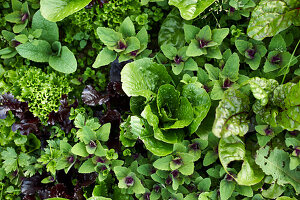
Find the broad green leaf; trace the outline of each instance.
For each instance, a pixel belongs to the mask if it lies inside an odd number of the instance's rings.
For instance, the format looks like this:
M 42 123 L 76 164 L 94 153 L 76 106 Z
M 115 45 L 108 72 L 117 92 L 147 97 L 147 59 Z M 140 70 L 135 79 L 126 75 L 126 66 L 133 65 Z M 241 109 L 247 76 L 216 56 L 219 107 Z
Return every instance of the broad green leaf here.
M 126 54 L 136 50 L 139 50 L 141 46 L 140 47 L 140 42 L 138 38 L 136 37 L 128 37 L 127 39 L 126 37 L 126 42 L 127 46 L 123 53 Z
M 72 147 L 71 152 L 76 155 L 78 155 L 82 157 L 85 157 L 89 155 L 87 151 L 86 152 L 86 147 L 84 143 L 82 142 L 80 142 L 76 144 Z
M 194 57 L 203 55 L 207 54 L 207 49 L 205 48 L 200 48 L 199 45 L 199 41 L 195 39 L 193 39 L 189 45 L 187 51 L 186 50 L 186 55 L 189 56 Z
M 157 105 L 158 111 L 163 121 L 168 121 L 173 119 L 176 118 L 176 113 L 179 106 L 179 100 L 180 92 L 175 89 L 175 87 L 169 84 L 165 84 L 167 85 L 163 85 L 159 88 L 157 96 Z
M 260 148 L 257 152 L 255 161 L 260 167 L 266 175 L 270 175 L 274 178 L 273 179 L 277 181 L 277 184 L 282 185 L 290 184 L 293 186 L 297 193 L 299 193 L 300 191 L 300 174 L 299 169 L 290 170 L 289 167 L 289 161 L 290 163 L 289 155 L 288 153 L 280 149 L 276 148 L 274 150 L 270 150 L 270 149 L 269 145 L 264 148 Z
M 276 80 L 272 79 L 268 79 L 256 77 L 254 78 L 253 78 L 248 81 L 250 85 L 250 88 L 254 97 L 259 100 L 261 105 L 263 106 L 267 105 L 269 98 L 270 92 L 271 94 L 278 85 L 278 83 Z
M 111 128 L 111 124 L 109 123 L 107 123 L 103 125 L 100 127 L 101 128 L 97 130 L 96 135 L 97 133 L 97 138 L 99 138 L 99 140 L 106 142 L 108 141 L 110 133 Z
M 63 46 L 61 50 L 61 55 L 59 56 L 51 56 L 49 59 L 49 65 L 54 69 L 60 72 L 68 74 L 75 72 L 77 69 L 77 62 L 75 57 L 72 51 L 71 51 L 65 46 Z
M 249 186 L 254 185 L 258 183 L 263 179 L 264 175 L 264 174 L 255 163 L 251 156 L 248 152 L 246 152 L 244 143 L 239 139 L 235 138 L 237 139 L 230 138 L 226 140 L 222 138 L 219 143 L 219 149 L 218 147 L 219 154 L 219 158 L 223 166 L 225 171 L 228 173 L 228 164 L 234 161 L 243 161 L 243 163 L 241 167 L 241 169 L 238 173 L 236 178 L 234 178 L 237 182 L 240 185 L 244 185 Z
M 118 42 L 122 39 L 122 34 L 117 32 L 112 29 L 103 27 L 99 27 L 98 29 L 97 27 L 97 33 L 100 39 L 106 46 L 113 47 L 117 46 Z
M 172 156 L 165 156 L 167 157 L 160 158 L 156 160 L 153 164 L 153 165 L 156 169 L 168 171 L 171 170 L 170 167 L 170 163 L 172 160 Z
M 228 137 L 232 135 L 236 135 L 243 136 L 248 132 L 248 122 L 249 124 L 248 114 L 250 110 L 250 105 L 249 98 L 238 90 L 229 89 L 224 92 L 224 98 L 220 101 L 219 105 L 216 110 L 216 118 L 213 125 L 212 130 L 216 137 Z
M 286 43 L 283 37 L 279 34 L 277 35 L 272 38 L 268 48 L 269 48 L 269 51 L 279 50 L 281 51 L 285 51 L 286 49 Z
M 180 17 L 179 12 L 177 9 L 173 9 L 168 15 L 161 25 L 158 37 L 158 43 L 160 46 L 164 44 L 171 44 L 177 48 L 179 48 L 185 45 L 184 30 L 183 31 L 184 20 Z
M 194 19 L 195 18 L 213 3 L 217 0 L 214 0 L 174 0 L 169 0 L 169 5 L 173 5 L 177 7 L 180 11 L 181 16 L 185 19 L 188 20 Z
M 133 23 L 130 18 L 131 17 L 126 17 L 124 21 L 121 23 L 119 31 L 124 37 L 130 37 L 135 35 L 136 34 L 135 32 L 135 28 Z
M 20 44 L 20 45 L 16 47 L 17 52 L 23 57 L 36 62 L 48 62 L 50 57 L 52 53 L 51 45 L 46 41 L 42 40 L 33 40 L 35 41 L 24 43 L 26 44 Z
M 230 198 L 231 197 L 236 185 L 234 181 L 228 181 L 223 179 L 222 181 L 221 179 L 220 186 L 220 199 L 222 200 L 226 200 Z
M 90 173 L 95 172 L 95 166 L 97 166 L 93 163 L 91 158 L 89 159 L 84 162 L 83 163 L 79 168 L 78 171 L 80 173 Z
M 214 65 L 209 64 L 205 64 L 205 69 L 208 73 L 209 77 L 209 79 L 213 81 L 215 80 L 219 80 L 220 69 L 216 67 L 212 66 Z
M 216 152 L 212 151 L 208 151 L 205 156 L 203 162 L 203 166 L 208 166 L 214 163 L 215 163 L 218 158 L 218 154 Z
M 237 53 L 233 53 L 228 59 L 226 62 L 224 67 L 221 73 L 222 75 L 225 79 L 228 78 L 232 81 L 236 81 L 238 79 L 239 73 L 239 57 Z
M 41 14 L 40 10 L 34 14 L 32 21 L 32 29 L 36 30 L 37 29 L 42 29 L 42 34 L 39 38 L 39 39 L 48 41 L 51 45 L 54 42 L 59 40 L 59 36 L 58 27 L 55 22 L 51 22 L 45 19 Z
M 285 1 L 279 0 L 275 0 L 271 1 L 267 0 L 262 0 L 256 7 L 252 13 L 251 17 L 247 31 L 247 35 L 257 40 L 261 40 L 265 38 L 265 37 L 269 37 L 273 36 L 286 29 L 293 24 L 298 25 L 300 24 L 298 20 L 300 16 L 299 11 L 296 7 L 290 9 Z
M 60 21 L 66 17 L 80 10 L 90 3 L 90 0 L 41 0 L 40 3 L 40 7 L 41 13 L 45 19 L 46 19 L 53 22 Z
M 197 27 L 192 25 L 186 24 L 184 24 L 183 28 L 184 26 L 184 29 L 185 39 L 187 43 L 190 43 L 192 39 L 196 38 L 196 36 L 199 32 L 200 30 L 201 29 Z
M 111 50 L 110 50 L 106 47 L 104 48 L 103 48 L 96 58 L 96 59 L 92 66 L 94 68 L 99 68 L 99 67 L 107 65 L 114 61 L 117 57 L 117 53 Z
M 194 119 L 189 128 L 190 132 L 190 133 L 194 133 L 198 128 L 200 125 L 202 121 L 206 116 L 209 110 L 211 105 L 211 101 L 209 96 L 205 90 L 200 85 L 193 83 L 191 83 L 184 86 L 182 92 L 182 96 L 186 97 L 189 101 L 193 107 Z
M 171 44 L 163 44 L 161 47 L 161 49 L 164 54 L 168 59 L 173 60 L 173 59 L 177 54 L 177 49 Z
M 120 180 L 124 178 L 130 173 L 130 169 L 126 168 L 127 167 L 115 166 L 113 170 L 118 180 Z
M 164 84 L 169 83 L 171 79 L 164 66 L 153 62 L 150 58 L 143 58 L 125 65 L 121 72 L 122 87 L 127 96 L 143 96 L 149 100 L 157 92 L 159 87 Z
M 212 40 L 220 45 L 221 45 L 221 44 L 226 36 L 229 34 L 229 29 L 227 28 L 222 28 L 220 29 L 216 29 L 212 30 Z
M 278 183 L 273 183 L 267 190 L 263 190 L 262 193 L 262 194 L 265 198 L 274 199 L 280 196 L 284 191 L 284 187 L 277 184 Z
M 15 11 L 15 12 L 5 15 L 5 20 L 12 23 L 21 23 L 21 15 L 20 11 Z

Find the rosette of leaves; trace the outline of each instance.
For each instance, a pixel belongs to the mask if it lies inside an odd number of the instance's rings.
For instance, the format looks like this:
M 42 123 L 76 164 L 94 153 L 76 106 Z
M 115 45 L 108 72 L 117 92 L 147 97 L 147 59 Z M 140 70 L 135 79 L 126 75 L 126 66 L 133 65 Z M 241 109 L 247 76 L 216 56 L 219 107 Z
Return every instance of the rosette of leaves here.
M 118 57 L 119 62 L 127 61 L 127 60 L 140 58 L 144 56 L 148 56 L 150 52 L 146 50 L 148 42 L 148 35 L 146 29 L 142 28 L 138 33 L 135 32 L 135 28 L 133 23 L 128 16 L 121 24 L 118 32 L 110 28 L 102 27 L 97 28 L 97 33 L 100 39 L 106 46 L 101 51 L 98 55 L 93 65 L 94 68 L 97 68 L 101 66 L 107 65 L 114 61 Z
M 248 27 L 247 32 L 248 36 L 252 38 L 257 40 L 261 40 L 267 37 L 271 37 L 286 29 L 292 25 L 292 24 L 296 26 L 300 26 L 300 12 L 299 10 L 300 6 L 300 2 L 297 0 L 273 0 L 275 1 L 262 0 L 255 8 L 252 13 L 250 21 Z
M 53 22 L 47 21 L 41 14 L 39 10 L 33 15 L 32 26 L 32 30 L 37 30 L 41 29 L 42 31 L 41 36 L 36 40 L 25 40 L 24 43 L 20 44 L 16 47 L 17 52 L 23 57 L 36 62 L 44 62 L 48 63 L 54 69 L 60 72 L 65 73 L 72 73 L 76 71 L 77 67 L 77 62 L 75 57 L 73 53 L 66 46 L 62 46 L 59 40 L 59 34 L 57 25 Z
M 186 140 L 181 143 L 178 143 L 174 145 L 172 155 L 169 155 L 165 157 L 159 158 L 153 163 L 153 166 L 158 170 L 167 171 L 171 174 L 168 176 L 172 178 L 172 186 L 173 190 L 177 190 L 179 186 L 179 185 L 183 184 L 184 180 L 184 176 L 189 176 L 193 174 L 194 172 L 194 162 L 196 162 L 201 156 L 201 150 L 205 149 L 207 146 L 207 141 L 199 139 L 195 139 L 190 142 L 186 141 Z
M 18 53 L 16 49 L 16 47 L 20 45 L 21 43 L 25 43 L 29 41 L 33 41 L 34 39 L 38 39 L 41 35 L 42 34 L 42 30 L 40 29 L 32 30 L 34 29 L 24 30 L 18 35 L 15 34 L 6 30 L 4 30 L 2 31 L 2 35 L 9 45 L 9 47 L 4 48 L 0 50 L 0 54 L 2 59 L 8 59 L 12 58 Z
M 235 45 L 240 54 L 245 58 L 244 62 L 248 64 L 252 70 L 256 70 L 260 66 L 261 60 L 264 57 L 267 52 L 267 50 L 262 42 L 257 41 L 250 39 L 249 41 L 241 40 L 237 40 L 235 41 Z
M 112 149 L 110 150 L 105 146 L 101 144 L 108 141 L 110 132 L 111 124 L 107 123 L 101 126 L 97 118 L 87 118 L 82 114 L 78 114 L 75 119 L 75 127 L 79 129 L 76 134 L 80 141 L 72 147 L 71 152 L 76 155 L 84 158 L 87 157 L 87 161 L 86 159 L 79 168 L 79 173 L 86 173 L 99 172 L 99 181 L 105 180 L 109 174 L 110 170 L 111 169 L 116 166 L 122 165 L 124 161 L 115 160 L 118 158 L 118 154 Z
M 190 134 L 195 132 L 208 112 L 210 107 L 210 98 L 199 82 L 194 82 L 186 84 L 182 86 L 182 91 L 176 90 L 174 86 L 170 84 L 171 79 L 164 66 L 153 62 L 149 58 L 145 58 L 126 64 L 121 73 L 121 80 L 123 83 L 122 87 L 124 91 L 128 96 L 132 96 L 131 101 L 131 111 L 139 118 L 133 117 L 129 118 L 128 125 L 135 123 L 136 129 L 126 129 L 122 137 L 128 138 L 130 141 L 140 138 L 146 146 L 146 148 L 156 155 L 164 156 L 172 152 L 172 146 L 176 143 L 181 142 L 185 136 L 184 129 L 188 129 Z M 135 145 L 134 142 L 130 144 Z
M 12 23 L 16 23 L 15 24 L 13 27 L 13 32 L 15 33 L 19 33 L 23 31 L 26 27 L 28 23 L 30 16 L 30 14 L 28 6 L 28 2 L 25 2 L 23 3 L 17 0 L 11 0 L 11 3 L 13 11 L 12 13 L 8 14 L 5 16 L 5 20 Z
M 287 53 L 287 48 L 286 43 L 282 36 L 279 34 L 272 38 L 268 48 L 269 53 L 268 54 L 266 61 L 264 65 L 264 72 L 266 73 L 270 72 L 274 73 L 278 76 L 283 75 L 283 70 L 287 65 L 292 66 L 296 64 L 297 63 L 297 59 L 288 52 Z
M 184 30 L 185 38 L 186 42 L 189 43 L 186 53 L 187 56 L 194 57 L 204 55 L 209 58 L 214 58 L 219 59 L 223 58 L 220 50 L 219 47 L 224 39 L 228 34 L 229 32 L 229 28 L 213 29 L 212 31 L 208 25 L 205 26 L 201 29 L 192 25 L 185 24 L 184 26 Z
M 192 0 L 194 1 L 186 0 L 169 0 L 169 5 L 172 5 L 178 8 L 180 11 L 181 16 L 186 20 L 190 20 L 195 18 L 200 14 L 212 4 L 217 0 Z
M 176 75 L 180 74 L 183 71 L 196 71 L 198 68 L 198 66 L 196 62 L 191 58 L 186 55 L 186 53 L 187 47 L 183 47 L 177 50 L 173 45 L 169 44 L 165 44 L 161 46 L 161 49 L 164 54 L 168 59 L 172 61 L 172 63 L 171 64 L 173 73 Z
M 65 171 L 66 175 L 75 163 L 77 156 L 72 153 L 71 154 L 71 150 L 72 146 L 67 142 L 63 140 L 48 140 L 48 146 L 43 150 L 41 155 L 39 159 L 37 161 L 42 164 L 46 166 L 47 171 L 51 173 L 52 176 L 45 178 L 43 182 L 53 182 L 56 175 L 56 171 L 64 169 L 63 170 Z
M 117 166 L 113 169 L 116 176 L 119 181 L 118 186 L 120 188 L 127 194 L 141 194 L 145 193 L 145 189 L 141 182 L 141 181 L 134 172 L 132 172 L 129 168 L 118 166 Z
M 269 125 L 276 127 L 278 126 L 289 131 L 300 130 L 299 109 L 300 101 L 299 103 L 300 92 L 299 94 L 300 83 L 295 84 L 290 82 L 282 85 L 279 85 L 277 81 L 272 79 L 268 79 L 260 78 L 256 77 L 249 80 L 250 88 L 254 97 L 257 99 L 253 106 L 253 110 L 259 118 Z
M 223 55 L 222 65 L 218 68 L 210 64 L 205 64 L 204 66 L 205 70 L 201 68 L 199 68 L 197 73 L 198 79 L 204 86 L 203 86 L 206 90 L 210 92 L 211 99 L 216 100 L 221 100 L 224 96 L 224 91 L 230 88 L 234 88 L 239 87 L 239 84 L 243 83 L 247 77 L 239 74 L 239 70 L 240 62 L 239 56 L 235 53 L 232 54 L 230 50 L 227 50 Z
M 223 99 L 220 102 L 216 110 L 215 120 L 212 128 L 212 132 L 218 137 L 220 138 L 232 136 L 244 136 L 248 131 L 248 122 L 249 124 L 248 114 L 250 111 L 250 102 L 248 96 L 244 94 L 238 90 L 234 89 L 230 89 L 225 91 Z

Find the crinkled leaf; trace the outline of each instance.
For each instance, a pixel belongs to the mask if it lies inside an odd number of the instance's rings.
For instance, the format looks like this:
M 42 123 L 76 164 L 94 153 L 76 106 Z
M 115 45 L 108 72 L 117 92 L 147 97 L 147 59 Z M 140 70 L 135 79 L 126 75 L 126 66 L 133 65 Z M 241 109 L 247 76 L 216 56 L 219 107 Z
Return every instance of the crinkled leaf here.
M 248 35 L 253 38 L 257 40 L 261 40 L 265 38 L 265 37 L 269 37 L 273 36 L 286 29 L 294 23 L 299 26 L 299 20 L 300 14 L 299 9 L 295 7 L 291 9 L 288 7 L 287 3 L 281 0 L 276 0 L 272 1 L 266 0 L 262 0 L 256 7 L 252 13 L 252 14 L 247 31 Z
M 249 103 L 250 105 L 249 98 L 238 90 L 229 89 L 224 92 L 224 97 L 220 103 L 216 110 L 216 118 L 213 125 L 212 130 L 214 134 L 218 137 L 227 137 L 232 135 L 236 135 L 243 136 L 247 133 L 249 120 L 247 119 L 250 108 Z
M 185 85 L 183 88 L 182 95 L 188 99 L 191 104 L 193 108 L 194 115 L 194 119 L 190 126 L 189 127 L 190 133 L 194 133 L 198 128 L 200 125 L 202 121 L 206 116 L 209 110 L 211 105 L 211 101 L 209 96 L 205 90 L 199 84 L 192 83 Z
M 122 87 L 127 96 L 143 96 L 149 100 L 157 92 L 159 87 L 162 85 L 170 82 L 171 78 L 167 72 L 165 66 L 155 63 L 148 58 L 144 58 L 125 65 L 121 72 Z
M 256 77 L 249 80 L 250 88 L 254 97 L 259 100 L 261 105 L 263 106 L 267 105 L 269 98 L 269 96 L 274 90 L 278 85 L 278 83 L 276 80 L 272 79 L 268 79 Z
M 171 44 L 176 47 L 179 48 L 183 46 L 184 46 L 185 42 L 183 26 L 184 24 L 184 20 L 180 17 L 179 12 L 177 9 L 173 9 L 168 15 L 161 25 L 158 37 L 158 43 L 160 46 L 164 44 Z

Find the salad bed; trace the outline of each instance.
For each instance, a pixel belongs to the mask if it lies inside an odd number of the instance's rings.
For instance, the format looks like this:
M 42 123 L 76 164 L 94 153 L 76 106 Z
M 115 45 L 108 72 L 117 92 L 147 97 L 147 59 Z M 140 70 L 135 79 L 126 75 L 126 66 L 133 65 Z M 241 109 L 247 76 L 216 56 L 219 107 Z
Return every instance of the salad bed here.
M 0 0 L 0 187 L 0 199 L 11 200 L 160 200 L 262 200 L 266 199 L 287 200 L 300 200 L 300 1 L 296 0 L 47 0 Z

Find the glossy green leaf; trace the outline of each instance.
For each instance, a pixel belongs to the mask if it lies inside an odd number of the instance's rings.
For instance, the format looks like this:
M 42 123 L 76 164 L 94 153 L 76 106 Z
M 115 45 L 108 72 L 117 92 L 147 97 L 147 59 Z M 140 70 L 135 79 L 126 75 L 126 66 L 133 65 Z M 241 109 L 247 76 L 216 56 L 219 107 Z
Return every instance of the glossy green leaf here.
M 248 125 L 249 121 L 248 117 L 248 113 L 250 109 L 249 103 L 249 98 L 245 95 L 237 90 L 229 89 L 224 92 L 224 97 L 220 103 L 216 110 L 216 118 L 213 125 L 212 130 L 214 134 L 218 137 L 228 137 L 232 135 L 236 135 L 243 136 L 248 132 Z
M 144 58 L 139 60 L 126 64 L 122 70 L 121 75 L 122 87 L 125 93 L 129 96 L 143 96 L 149 100 L 157 92 L 159 87 L 162 85 L 170 82 L 171 78 L 167 72 L 165 66 L 155 63 L 148 58 Z
M 240 185 L 244 185 L 249 186 L 254 185 L 258 183 L 263 179 L 264 175 L 264 174 L 255 163 L 249 152 L 246 152 L 244 143 L 239 139 L 238 138 L 234 139 L 233 138 L 229 138 L 229 140 L 221 139 L 219 143 L 219 149 L 218 147 L 219 154 L 219 158 L 226 172 L 229 173 L 228 170 L 228 166 L 230 162 L 242 160 L 243 162 L 241 169 L 238 173 L 236 178 L 234 178 L 237 182 Z
M 287 1 L 279 0 L 270 1 L 268 0 L 262 0 L 254 10 L 251 17 L 247 31 L 247 35 L 257 40 L 261 40 L 265 38 L 265 37 L 269 37 L 273 36 L 286 29 L 294 23 L 296 25 L 300 25 L 298 20 L 300 16 L 299 10 L 297 8 L 296 4 L 291 8 L 287 5 Z
M 90 3 L 90 0 L 41 0 L 40 3 L 40 7 L 41 13 L 44 17 L 46 19 L 53 22 L 60 21 L 66 17 L 80 10 Z
M 180 11 L 181 16 L 185 19 L 188 20 L 194 19 L 195 18 L 213 3 L 217 0 L 214 0 L 174 0 L 169 0 L 169 5 L 173 5 L 177 7 Z
M 222 181 L 221 179 L 220 186 L 220 199 L 222 200 L 226 200 L 230 198 L 231 197 L 236 185 L 235 182 L 231 181 L 228 181 L 223 179 Z
M 189 127 L 190 133 L 194 133 L 198 128 L 200 125 L 202 121 L 206 116 L 209 110 L 210 110 L 211 102 L 210 98 L 206 91 L 201 86 L 201 85 L 193 83 L 192 83 L 185 85 L 183 88 L 182 95 L 188 99 L 192 106 L 193 107 L 194 117 L 193 121 Z

